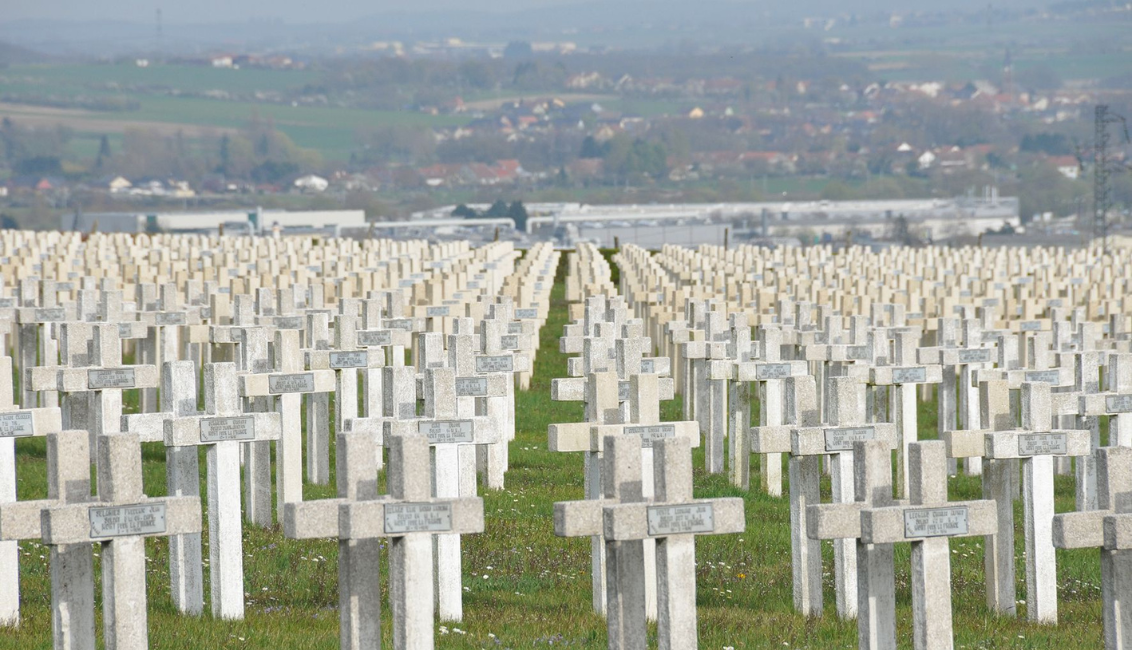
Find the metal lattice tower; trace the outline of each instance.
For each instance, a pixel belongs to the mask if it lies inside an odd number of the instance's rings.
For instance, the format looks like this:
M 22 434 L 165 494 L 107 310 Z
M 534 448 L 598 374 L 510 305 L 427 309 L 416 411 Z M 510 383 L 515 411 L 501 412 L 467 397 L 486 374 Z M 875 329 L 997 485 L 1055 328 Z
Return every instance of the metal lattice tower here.
M 1100 104 L 1095 107 L 1095 131 L 1093 152 L 1094 174 L 1094 198 L 1093 237 L 1101 239 L 1103 245 L 1107 250 L 1108 216 L 1111 204 L 1109 181 L 1111 170 L 1109 165 L 1108 148 L 1110 142 L 1109 125 L 1120 124 L 1123 128 L 1125 141 L 1129 140 L 1127 124 L 1125 118 L 1110 112 L 1108 105 Z

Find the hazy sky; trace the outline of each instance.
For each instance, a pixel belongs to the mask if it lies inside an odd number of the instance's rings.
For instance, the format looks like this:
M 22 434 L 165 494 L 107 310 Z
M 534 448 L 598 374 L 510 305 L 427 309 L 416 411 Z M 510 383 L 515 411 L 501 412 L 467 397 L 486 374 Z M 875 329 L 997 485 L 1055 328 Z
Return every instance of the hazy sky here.
M 122 20 L 152 23 L 158 8 L 162 10 L 164 20 L 169 23 L 190 22 L 237 22 L 256 19 L 281 19 L 292 23 L 327 22 L 345 22 L 355 18 L 389 12 L 456 9 L 491 11 L 574 3 L 580 0 L 415 0 L 407 3 L 402 0 L 247 0 L 95 0 L 45 0 L 37 1 L 15 0 L 7 3 L 0 15 L 0 22 L 24 19 L 87 20 Z
M 577 4 L 585 0 L 424 0 L 299 0 L 7 0 L 0 14 L 0 24 L 20 19 L 41 19 L 82 21 L 105 20 L 153 23 L 158 7 L 162 10 L 164 23 L 224 23 L 263 19 L 281 19 L 289 23 L 327 23 L 346 22 L 362 16 L 379 15 L 384 12 L 396 12 L 459 9 L 463 10 L 504 11 L 553 5 Z M 834 5 L 840 11 L 870 10 L 878 7 L 899 8 L 947 9 L 960 5 L 986 7 L 987 0 L 950 0 L 942 5 L 935 0 L 843 0 L 834 3 L 827 0 L 794 0 L 790 5 L 805 12 L 805 5 L 820 5 L 827 11 Z M 988 0 L 995 7 L 1046 5 L 1046 0 Z M 767 0 L 739 0 L 736 5 L 771 6 L 783 7 L 779 2 Z M 603 0 L 610 4 L 618 0 Z

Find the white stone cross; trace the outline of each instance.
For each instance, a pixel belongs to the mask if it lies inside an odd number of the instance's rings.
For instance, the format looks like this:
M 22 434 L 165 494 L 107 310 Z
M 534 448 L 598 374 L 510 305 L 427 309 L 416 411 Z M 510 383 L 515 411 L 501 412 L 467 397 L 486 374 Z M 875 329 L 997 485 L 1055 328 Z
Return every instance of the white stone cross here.
M 902 497 L 908 494 L 907 458 L 908 446 L 918 439 L 918 418 L 917 387 L 932 384 L 939 385 L 943 380 L 943 370 L 941 366 L 933 364 L 915 365 L 917 336 L 909 332 L 896 333 L 893 366 L 878 366 L 870 370 L 870 384 L 877 386 L 892 386 L 895 393 L 893 400 L 895 408 L 893 413 L 899 442 L 899 452 L 897 456 L 897 494 Z
M 97 437 L 98 483 L 99 503 L 66 505 L 49 508 L 42 516 L 42 539 L 44 544 L 51 546 L 101 542 L 104 639 L 109 650 L 144 650 L 148 647 L 147 614 L 145 604 L 146 576 L 145 537 L 179 535 L 202 531 L 200 498 L 192 497 L 147 498 L 143 493 L 140 442 L 136 434 L 110 433 Z
M 5 544 L 17 544 L 16 540 L 42 539 L 42 517 L 48 508 L 91 501 L 89 434 L 83 430 L 67 430 L 47 434 L 48 497 L 44 500 L 0 503 L 0 540 Z M 52 602 L 52 630 L 55 648 L 93 650 L 95 645 L 93 558 L 91 544 L 81 543 L 54 546 L 49 547 Z M 14 578 L 3 585 L 6 599 L 18 599 L 18 584 L 17 573 L 5 573 Z M 17 619 L 9 618 L 9 623 L 15 623 Z
M 986 459 L 1022 459 L 1023 508 L 1025 525 L 1027 619 L 1032 621 L 1052 624 L 1057 622 L 1056 561 L 1051 531 L 1054 513 L 1054 484 L 1053 457 L 1083 456 L 1091 453 L 1091 431 L 1051 429 L 1052 414 L 1051 393 L 1049 384 L 1027 382 L 1022 384 L 1021 403 L 1021 429 L 998 431 L 986 436 Z
M 381 591 L 378 579 L 381 543 L 379 538 L 341 539 L 340 514 L 342 506 L 351 502 L 383 498 L 378 495 L 375 437 L 365 432 L 338 433 L 336 440 L 337 498 L 286 504 L 284 516 L 284 535 L 293 539 L 337 538 L 339 547 L 339 586 L 340 649 L 345 650 L 363 650 L 380 647 Z
M 683 437 L 666 438 L 652 441 L 655 484 L 652 502 L 615 505 L 605 508 L 603 515 L 604 538 L 615 543 L 636 540 L 655 540 L 658 608 L 658 647 L 662 650 L 676 650 L 696 647 L 698 640 L 696 617 L 695 560 L 695 535 L 740 533 L 745 530 L 744 506 L 742 498 L 692 499 L 692 468 L 690 439 Z M 631 452 L 645 440 L 633 436 L 621 441 Z
M 430 464 L 429 441 L 424 435 L 389 436 L 386 442 L 390 455 L 387 473 L 389 499 L 351 501 L 339 507 L 339 539 L 352 540 L 391 538 L 389 565 L 389 596 L 393 626 L 393 643 L 395 648 L 406 650 L 432 650 L 434 646 L 434 581 L 433 538 L 439 534 L 469 534 L 482 532 L 484 528 L 483 500 L 477 497 L 452 499 L 431 498 L 431 472 L 424 471 Z
M 248 373 L 240 375 L 240 394 L 246 397 L 275 397 L 282 424 L 281 439 L 277 442 L 276 483 L 277 516 L 282 517 L 284 503 L 302 501 L 303 469 L 302 465 L 301 410 L 301 395 L 309 393 L 333 392 L 335 388 L 335 378 L 333 370 L 318 370 L 304 371 L 299 345 L 299 332 L 295 330 L 277 330 L 275 334 L 274 356 L 276 372 L 257 374 Z
M 1132 512 L 1132 447 L 1106 447 L 1095 451 L 1097 473 L 1098 509 L 1084 512 L 1054 514 L 1052 531 L 1053 545 L 1061 549 L 1100 548 L 1100 553 L 1105 647 L 1110 650 L 1128 648 L 1132 638 L 1132 617 L 1124 606 L 1130 595 L 1125 587 L 1132 578 L 1132 545 L 1127 535 L 1129 519 L 1127 513 Z
M 647 629 L 646 561 L 642 539 L 619 541 L 604 539 L 604 511 L 606 506 L 622 503 L 640 503 L 645 501 L 642 491 L 640 440 L 634 436 L 610 436 L 603 439 L 603 498 L 554 503 L 554 534 L 563 537 L 595 537 L 604 540 L 606 613 L 609 647 L 621 649 L 644 648 Z
M 760 408 L 759 417 L 761 427 L 774 427 L 784 424 L 784 385 L 787 378 L 809 374 L 808 364 L 804 361 L 786 361 L 781 359 L 782 331 L 776 328 L 765 327 L 760 329 L 761 360 L 740 360 L 734 367 L 734 378 L 738 383 L 756 383 Z M 765 451 L 760 454 L 762 487 L 770 496 L 778 497 L 782 495 L 781 452 Z M 749 487 L 750 449 L 741 449 L 747 459 L 734 459 L 739 465 L 738 471 L 744 480 L 743 486 Z M 749 413 L 749 403 L 745 407 Z M 740 434 L 736 438 L 745 437 Z
M 432 465 L 433 497 L 440 499 L 460 499 L 460 461 L 459 450 L 460 446 L 490 444 L 498 441 L 499 432 L 492 427 L 493 422 L 486 418 L 457 418 L 456 370 L 449 368 L 434 368 L 425 371 L 423 390 L 424 417 L 405 419 L 392 419 L 387 422 L 384 440 L 388 442 L 399 436 L 417 434 L 425 436 L 433 450 Z M 436 544 L 438 616 L 441 620 L 462 621 L 462 565 L 459 534 L 436 535 Z
M 987 459 L 982 480 L 983 497 L 996 502 L 997 525 L 995 534 L 986 537 L 984 548 L 984 574 L 986 582 L 988 608 L 999 613 L 1012 616 L 1016 614 L 1015 582 L 1014 513 L 1013 505 L 1017 492 L 1016 472 L 1018 460 L 1010 458 L 1000 459 Z M 982 429 L 967 429 L 941 432 L 940 438 L 945 442 L 948 456 L 954 458 L 983 457 L 986 453 L 988 437 L 996 432 L 1013 429 L 1015 424 L 1011 408 L 1009 382 L 1005 379 L 984 379 L 979 382 Z
M 34 391 L 53 390 L 65 393 L 72 392 L 90 392 L 94 394 L 90 432 L 93 437 L 120 431 L 122 411 L 122 393 L 123 389 L 152 388 L 158 387 L 158 369 L 151 365 L 139 365 L 123 366 L 120 341 L 118 335 L 117 325 L 97 324 L 92 326 L 93 331 L 91 367 L 79 368 L 35 367 L 28 369 L 28 381 Z
M 891 445 L 878 439 L 854 442 L 855 475 L 857 499 L 852 503 L 826 504 L 808 506 L 807 535 L 814 540 L 837 539 L 855 540 L 858 571 L 857 600 L 859 609 L 857 619 L 859 648 L 869 649 L 896 648 L 895 591 L 893 544 L 874 545 L 862 543 L 861 520 L 860 515 L 863 509 L 895 505 L 892 495 Z
M 244 442 L 278 440 L 281 429 L 280 414 L 266 412 L 244 414 L 240 406 L 236 366 L 231 363 L 214 363 L 204 366 L 205 414 L 198 415 L 194 404 L 190 412 L 181 413 L 163 423 L 163 439 L 168 448 L 178 450 L 183 455 L 191 453 L 195 459 L 197 447 L 207 446 L 206 455 L 209 531 L 211 607 L 214 616 L 225 619 L 242 619 L 244 614 L 244 594 L 240 486 L 240 449 Z
M 947 462 L 944 443 L 940 441 L 924 441 L 911 444 L 909 464 L 910 482 L 909 504 L 883 507 L 865 507 L 859 514 L 860 544 L 877 546 L 908 542 L 912 544 L 913 643 L 916 650 L 947 650 L 953 647 L 949 538 L 992 534 L 996 529 L 994 501 L 985 500 L 951 502 L 947 501 Z M 876 646 L 895 648 L 894 643 Z
M 16 438 L 56 434 L 62 430 L 61 410 L 57 407 L 21 409 L 13 404 L 12 358 L 5 356 L 0 358 L 0 508 L 17 501 L 17 466 L 15 452 Z M 27 537 L 14 537 L 8 534 L 0 520 L 0 538 L 7 541 L 0 541 L 0 574 L 11 577 L 0 586 L 0 625 L 19 625 L 19 551 L 16 539 L 26 539 L 39 538 L 38 534 Z
M 194 361 L 164 361 L 161 376 L 161 412 L 123 415 L 120 430 L 138 435 L 142 442 L 164 441 L 165 422 L 197 413 L 197 376 Z M 172 600 L 180 612 L 195 615 L 203 612 L 202 546 L 200 533 L 170 537 L 169 559 Z M 167 494 L 172 496 L 200 497 L 199 459 L 195 449 L 166 447 Z

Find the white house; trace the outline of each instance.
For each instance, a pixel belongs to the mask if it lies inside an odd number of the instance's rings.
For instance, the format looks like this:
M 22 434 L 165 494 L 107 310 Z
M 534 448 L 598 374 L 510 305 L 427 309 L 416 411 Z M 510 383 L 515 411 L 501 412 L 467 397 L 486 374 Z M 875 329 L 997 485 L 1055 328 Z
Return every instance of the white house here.
M 132 184 L 129 180 L 122 176 L 117 176 L 108 182 L 108 190 L 112 193 L 118 193 L 125 192 L 132 188 Z
M 329 186 L 329 180 L 315 175 L 311 174 L 295 179 L 294 184 L 295 188 L 302 192 L 324 192 Z
M 930 169 L 935 162 L 937 157 L 932 151 L 928 150 L 921 154 L 918 159 L 918 163 L 921 170 Z

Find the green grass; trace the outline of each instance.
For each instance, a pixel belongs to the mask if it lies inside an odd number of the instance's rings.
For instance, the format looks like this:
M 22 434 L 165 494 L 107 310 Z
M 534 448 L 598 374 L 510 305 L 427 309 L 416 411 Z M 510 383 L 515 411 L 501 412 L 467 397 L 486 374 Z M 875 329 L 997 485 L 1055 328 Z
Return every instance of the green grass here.
M 53 93 L 68 94 L 101 90 L 110 92 L 133 88 L 171 89 L 193 93 L 216 90 L 241 94 L 259 91 L 270 92 L 283 92 L 297 89 L 318 79 L 317 73 L 305 70 L 277 70 L 252 68 L 232 69 L 221 69 L 204 66 L 172 65 L 154 64 L 143 69 L 131 63 L 85 64 L 34 64 L 9 66 L 3 72 L 4 77 L 50 88 Z
M 565 357 L 557 352 L 557 339 L 566 320 L 561 276 L 551 297 L 552 311 L 544 329 L 530 391 L 516 395 L 517 437 L 513 443 L 506 490 L 485 493 L 486 532 L 464 538 L 465 622 L 444 624 L 449 633 L 437 635 L 437 648 L 605 648 L 605 622 L 590 611 L 589 540 L 556 538 L 552 531 L 552 503 L 583 498 L 582 455 L 550 453 L 547 448 L 547 424 L 581 420 L 582 404 L 549 401 L 550 378 L 565 375 Z M 792 611 L 788 502 L 731 488 L 724 475 L 705 475 L 701 448 L 694 455 L 696 497 L 739 496 L 746 500 L 747 533 L 697 539 L 697 594 L 701 648 L 856 648 L 856 623 L 839 621 L 834 614 L 832 574 L 827 574 L 824 616 L 806 619 Z M 169 598 L 167 542 L 158 538 L 147 542 L 150 646 L 154 648 L 199 648 L 329 649 L 338 648 L 336 541 L 288 541 L 277 526 L 266 530 L 246 526 L 244 538 L 247 619 L 238 623 L 178 616 Z M 986 610 L 982 574 L 982 540 L 971 538 L 952 542 L 952 587 L 957 648 L 1097 648 L 1102 646 L 1098 552 L 1094 551 L 1058 551 L 1061 625 L 1043 626 L 995 616 Z M 37 543 L 21 544 L 21 587 L 24 622 L 18 630 L 0 629 L 0 648 L 34 649 L 51 647 L 47 550 Z M 42 498 L 45 494 L 45 446 L 41 440 L 19 440 L 19 499 Z M 908 545 L 897 545 L 896 568 L 899 646 L 911 648 L 910 557 Z M 165 494 L 164 451 L 159 445 L 145 445 L 144 466 L 146 493 L 155 496 Z M 961 476 L 951 481 L 951 498 L 977 498 L 981 491 L 977 479 Z M 1072 480 L 1059 476 L 1056 486 L 1058 512 L 1073 509 Z M 920 406 L 921 437 L 935 438 L 935 403 Z M 1018 552 L 1018 599 L 1025 599 L 1020 506 L 1016 508 Z M 306 499 L 333 497 L 333 475 L 329 487 L 305 486 Z M 662 405 L 665 420 L 680 419 L 680 399 Z M 391 647 L 388 606 L 383 606 L 385 647 Z M 832 567 L 832 548 L 826 544 L 826 568 Z M 136 408 L 136 396 L 127 394 L 127 409 Z M 384 561 L 380 571 L 384 585 L 387 568 Z

